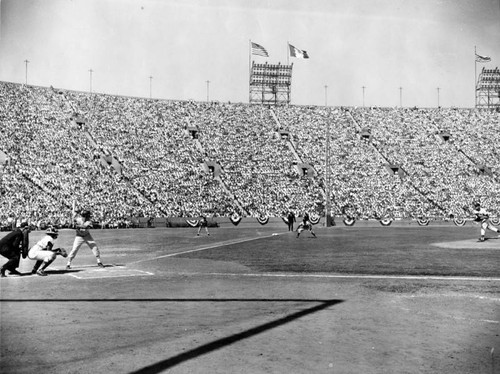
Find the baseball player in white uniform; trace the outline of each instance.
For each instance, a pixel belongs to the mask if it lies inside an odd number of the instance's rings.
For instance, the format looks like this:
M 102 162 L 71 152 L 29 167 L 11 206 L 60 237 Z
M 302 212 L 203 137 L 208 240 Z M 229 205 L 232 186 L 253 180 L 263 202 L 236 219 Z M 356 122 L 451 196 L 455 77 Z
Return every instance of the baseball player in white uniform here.
M 66 269 L 71 269 L 71 263 L 77 254 L 81 246 L 85 243 L 89 246 L 97 260 L 97 266 L 105 268 L 100 258 L 100 252 L 98 247 L 95 241 L 89 231 L 90 228 L 92 228 L 92 222 L 90 219 L 90 211 L 84 210 L 74 219 L 76 234 L 71 252 L 69 254 Z
M 499 234 L 499 229 L 492 225 L 489 220 L 490 214 L 486 209 L 481 207 L 480 203 L 475 203 L 474 208 L 472 212 L 475 216 L 474 221 L 481 224 L 480 236 L 479 241 L 485 241 L 485 237 L 486 229 L 488 229 Z
M 57 255 L 67 256 L 66 252 L 63 248 L 59 248 L 55 249 L 54 244 L 58 236 L 58 229 L 51 226 L 46 231 L 46 235 L 39 240 L 35 245 L 31 247 L 28 253 L 28 258 L 32 260 L 37 260 L 32 270 L 32 274 L 36 274 L 42 276 L 46 276 L 45 269 L 56 259 Z

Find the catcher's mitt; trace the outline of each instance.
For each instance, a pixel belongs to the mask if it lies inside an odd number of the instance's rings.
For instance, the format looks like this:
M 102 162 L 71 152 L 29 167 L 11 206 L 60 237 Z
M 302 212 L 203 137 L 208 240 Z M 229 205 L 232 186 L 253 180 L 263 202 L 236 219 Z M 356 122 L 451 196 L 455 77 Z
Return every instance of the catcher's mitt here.
M 53 249 L 53 252 L 57 253 L 55 254 L 57 255 L 61 255 L 61 256 L 66 258 L 68 255 L 67 251 L 63 248 L 56 248 L 58 249 Z

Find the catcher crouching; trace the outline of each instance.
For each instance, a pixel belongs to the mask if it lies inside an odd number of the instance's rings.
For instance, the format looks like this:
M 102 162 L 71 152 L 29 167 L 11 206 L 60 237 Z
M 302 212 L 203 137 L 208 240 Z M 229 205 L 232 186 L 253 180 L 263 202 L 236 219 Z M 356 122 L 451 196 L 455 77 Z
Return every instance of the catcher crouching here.
M 46 276 L 47 274 L 45 270 L 56 258 L 59 254 L 60 255 L 67 258 L 67 251 L 63 248 L 54 248 L 54 243 L 58 236 L 58 232 L 57 228 L 50 226 L 46 231 L 46 235 L 41 239 L 29 250 L 28 254 L 28 258 L 36 261 L 36 262 L 32 270 L 32 274 L 36 274 L 40 276 Z

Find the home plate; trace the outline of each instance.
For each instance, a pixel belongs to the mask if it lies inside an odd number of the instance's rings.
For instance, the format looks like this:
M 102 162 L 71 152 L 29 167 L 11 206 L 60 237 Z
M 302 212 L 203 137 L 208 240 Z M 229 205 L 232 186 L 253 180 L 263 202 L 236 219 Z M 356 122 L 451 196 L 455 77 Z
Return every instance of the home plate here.
M 122 277 L 145 276 L 155 275 L 150 272 L 134 269 L 128 269 L 125 267 L 118 266 L 110 267 L 109 266 L 103 269 L 101 268 L 97 268 L 91 269 L 87 268 L 81 271 L 67 274 L 78 279 L 96 279 L 111 278 Z

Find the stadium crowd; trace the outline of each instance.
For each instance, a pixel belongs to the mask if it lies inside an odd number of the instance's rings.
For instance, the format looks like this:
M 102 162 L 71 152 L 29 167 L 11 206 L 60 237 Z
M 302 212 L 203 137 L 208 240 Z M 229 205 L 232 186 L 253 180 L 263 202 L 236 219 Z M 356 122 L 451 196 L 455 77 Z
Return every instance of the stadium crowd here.
M 339 215 L 349 206 L 359 218 L 442 216 L 464 216 L 473 201 L 479 201 L 500 214 L 498 133 L 499 113 L 466 109 L 370 108 L 332 108 L 289 105 L 272 108 L 254 105 L 211 102 L 171 101 L 85 93 L 0 82 L 0 151 L 8 157 L 0 177 L 0 226 L 6 227 L 25 219 L 39 228 L 45 221 L 70 226 L 72 210 L 86 207 L 94 211 L 94 219 L 111 226 L 130 221 L 130 217 L 195 217 L 200 215 L 229 216 L 235 213 L 244 216 L 283 216 L 288 210 L 324 214 L 325 191 L 331 191 L 332 214 Z M 298 165 L 308 164 L 315 173 L 305 175 Z M 220 166 L 220 173 L 214 173 L 205 162 L 212 162 Z M 329 138 L 329 158 L 325 157 L 327 134 Z
M 495 155 L 495 135 L 491 128 L 498 122 L 498 114 L 490 115 L 486 112 L 480 112 L 487 117 L 482 117 L 478 111 L 467 109 L 391 109 L 370 108 L 363 110 L 358 109 L 352 113 L 354 117 L 361 127 L 370 127 L 374 146 L 389 164 L 396 165 L 402 169 L 406 178 L 415 189 L 438 209 L 441 214 L 465 215 L 471 207 L 471 201 L 481 201 L 495 211 L 500 212 L 498 168 L 498 154 Z M 491 174 L 480 169 L 485 165 L 495 168 Z

